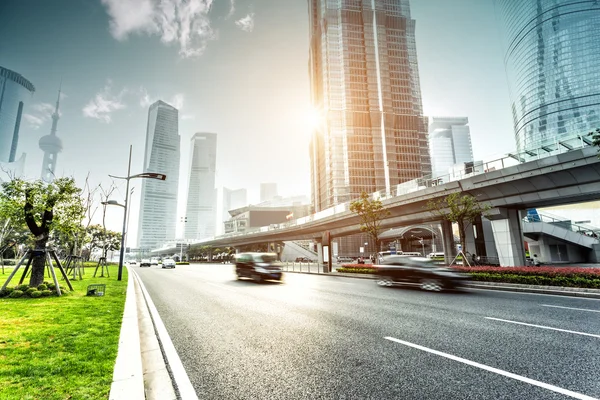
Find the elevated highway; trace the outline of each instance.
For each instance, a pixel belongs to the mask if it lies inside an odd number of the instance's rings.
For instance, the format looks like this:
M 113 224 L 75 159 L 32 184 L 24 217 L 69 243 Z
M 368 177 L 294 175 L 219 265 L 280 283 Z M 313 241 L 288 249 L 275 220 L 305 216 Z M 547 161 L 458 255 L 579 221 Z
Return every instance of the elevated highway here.
M 437 200 L 455 192 L 472 194 L 478 201 L 491 205 L 492 209 L 488 216 L 491 221 L 502 265 L 525 265 L 520 211 L 526 209 L 592 201 L 600 198 L 600 160 L 595 147 L 584 147 L 562 153 L 525 162 L 516 161 L 516 165 L 508 166 L 501 169 L 486 168 L 480 173 L 458 180 L 445 183 L 439 181 L 423 180 L 403 193 L 400 186 L 394 196 L 378 195 L 383 204 L 391 213 L 382 223 L 383 229 L 439 221 L 438 217 L 427 211 L 426 205 L 431 200 Z M 332 238 L 361 232 L 359 218 L 349 210 L 349 203 L 344 203 L 304 218 L 285 223 L 262 228 L 258 231 L 242 234 L 221 236 L 201 241 L 191 246 L 238 246 L 259 243 L 306 239 L 321 240 L 324 232 L 329 232 Z M 522 250 L 523 257 L 516 255 Z M 168 249 L 159 249 L 155 253 Z

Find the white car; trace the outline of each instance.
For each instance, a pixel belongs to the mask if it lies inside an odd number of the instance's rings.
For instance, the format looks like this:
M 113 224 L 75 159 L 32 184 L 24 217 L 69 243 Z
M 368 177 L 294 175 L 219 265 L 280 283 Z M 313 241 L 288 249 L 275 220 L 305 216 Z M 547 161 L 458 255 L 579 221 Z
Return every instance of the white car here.
M 176 264 L 176 262 L 172 259 L 164 259 L 162 263 L 162 268 L 175 268 Z
M 159 263 L 159 259 L 157 258 L 151 258 L 151 265 L 158 265 Z

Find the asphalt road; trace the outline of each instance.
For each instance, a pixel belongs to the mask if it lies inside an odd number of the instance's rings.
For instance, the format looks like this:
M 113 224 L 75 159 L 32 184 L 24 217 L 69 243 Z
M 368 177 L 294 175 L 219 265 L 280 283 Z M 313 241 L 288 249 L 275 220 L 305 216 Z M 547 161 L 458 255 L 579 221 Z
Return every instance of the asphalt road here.
M 136 269 L 156 305 L 200 399 L 537 399 L 600 398 L 600 300 L 479 290 L 470 290 L 460 293 L 432 293 L 406 288 L 380 288 L 372 280 L 329 276 L 287 273 L 283 283 L 261 283 L 235 280 L 232 265 L 184 265 L 168 271 L 158 267 Z

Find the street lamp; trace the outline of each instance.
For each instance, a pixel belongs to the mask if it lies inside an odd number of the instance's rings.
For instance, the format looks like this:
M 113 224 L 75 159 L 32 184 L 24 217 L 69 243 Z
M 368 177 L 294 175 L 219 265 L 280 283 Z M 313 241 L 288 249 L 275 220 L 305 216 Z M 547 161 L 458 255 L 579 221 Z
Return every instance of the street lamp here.
M 119 259 L 118 280 L 122 281 L 122 273 L 125 248 L 125 238 L 127 222 L 127 213 L 129 189 L 129 180 L 135 178 L 145 178 L 161 180 L 166 180 L 166 174 L 147 172 L 134 175 L 130 175 L 132 150 L 132 145 L 130 145 L 127 176 L 126 177 L 122 177 L 110 175 L 109 176 L 116 179 L 122 179 L 126 180 L 126 191 L 124 204 L 122 205 L 113 200 L 105 202 L 110 205 L 118 205 L 124 207 L 124 212 L 122 232 L 120 255 Z
M 425 256 L 424 239 L 423 237 L 420 237 L 412 235 L 412 237 L 416 238 L 420 241 L 419 242 L 422 246 L 422 255 Z

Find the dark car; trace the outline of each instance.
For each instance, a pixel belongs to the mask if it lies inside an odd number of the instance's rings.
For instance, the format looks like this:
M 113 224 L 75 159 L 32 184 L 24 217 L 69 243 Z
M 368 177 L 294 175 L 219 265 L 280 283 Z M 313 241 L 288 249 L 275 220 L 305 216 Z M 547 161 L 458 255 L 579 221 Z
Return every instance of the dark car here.
M 282 280 L 282 270 L 280 265 L 277 260 L 277 255 L 274 253 L 241 253 L 236 255 L 235 264 L 235 270 L 238 279 L 243 278 L 250 278 L 258 282 L 262 282 L 264 280 Z
M 314 261 L 312 260 L 307 257 L 297 257 L 295 260 L 295 262 L 300 262 L 309 263 Z
M 421 289 L 431 291 L 440 291 L 444 289 L 455 289 L 464 285 L 464 283 L 470 279 L 469 275 L 447 267 L 441 266 L 431 259 L 420 257 L 415 257 L 396 255 L 384 257 L 377 267 L 377 282 L 380 286 L 411 285 L 418 285 Z

